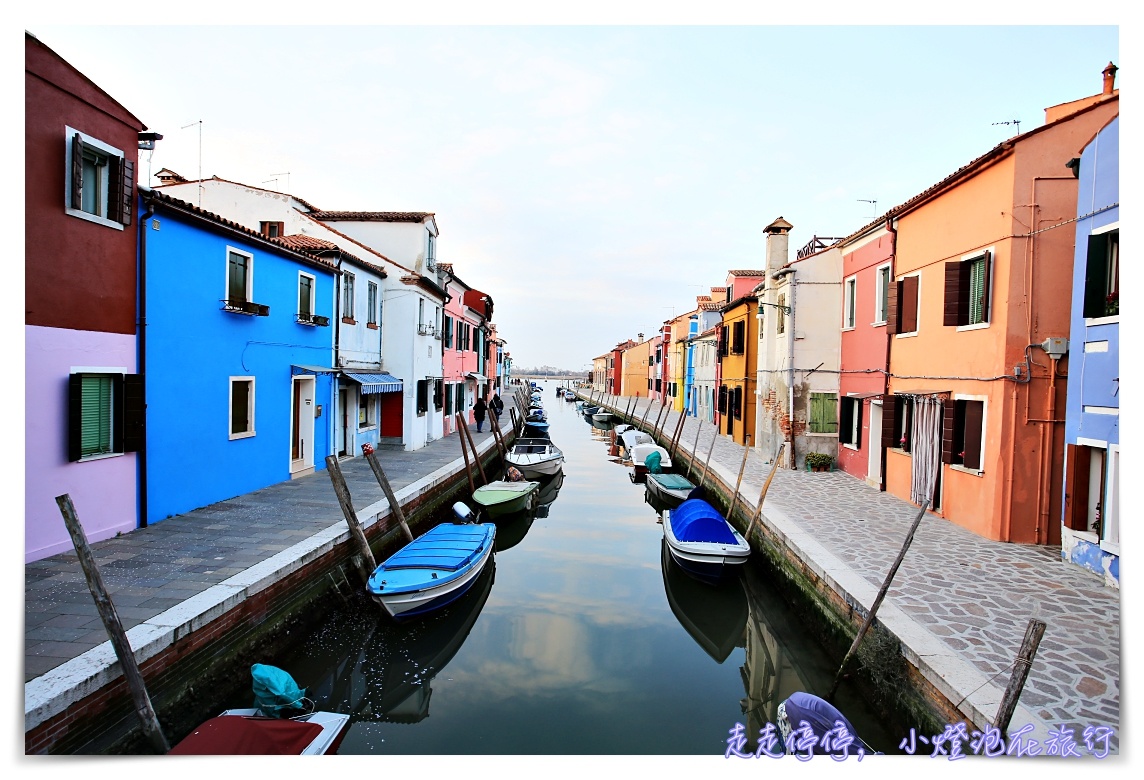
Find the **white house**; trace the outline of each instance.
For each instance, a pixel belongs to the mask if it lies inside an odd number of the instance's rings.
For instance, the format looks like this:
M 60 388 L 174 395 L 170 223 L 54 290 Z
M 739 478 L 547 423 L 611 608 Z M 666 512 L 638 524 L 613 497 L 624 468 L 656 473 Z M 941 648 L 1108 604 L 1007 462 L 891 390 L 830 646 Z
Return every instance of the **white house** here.
M 840 336 L 842 309 L 842 256 L 837 246 L 811 251 L 818 246 L 813 242 L 794 260 L 788 262 L 788 235 L 793 226 L 780 217 L 766 228 L 766 279 L 753 290 L 759 301 L 759 343 L 757 373 L 755 446 L 768 456 L 776 451 L 780 442 L 787 443 L 783 463 L 792 468 L 803 468 L 807 452 L 821 452 L 837 457 L 838 437 L 837 416 L 840 369 Z

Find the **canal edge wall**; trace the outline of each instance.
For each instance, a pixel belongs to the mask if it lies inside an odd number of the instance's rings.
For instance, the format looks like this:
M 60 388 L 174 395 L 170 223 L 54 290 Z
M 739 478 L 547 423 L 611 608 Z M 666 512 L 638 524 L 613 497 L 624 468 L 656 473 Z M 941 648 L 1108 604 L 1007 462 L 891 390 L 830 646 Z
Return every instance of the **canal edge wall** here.
M 899 705 L 922 726 L 939 731 L 949 724 L 965 720 L 969 731 L 994 723 L 1009 675 L 991 680 L 889 599 L 880 606 L 870 633 L 863 642 L 863 647 L 871 643 L 871 634 L 881 630 L 897 641 L 914 701 L 907 697 Z M 825 631 L 844 637 L 847 647 L 869 613 L 879 588 L 864 579 L 773 503 L 765 504 L 748 542 L 786 582 L 778 583 L 789 595 L 794 591 L 829 624 Z M 762 484 L 743 477 L 732 523 L 744 536 L 757 502 Z M 717 494 L 724 508 L 730 506 L 740 467 L 730 468 L 712 458 L 707 470 L 714 483 L 707 488 Z M 1031 723 L 1033 730 L 1025 736 L 1044 744 L 1053 727 L 1020 702 L 1012 715 L 1011 732 Z M 688 436 L 680 436 L 675 459 L 702 469 L 705 453 L 693 454 Z M 632 421 L 624 418 L 624 407 L 597 400 L 619 419 L 651 432 L 650 418 L 641 427 L 638 413 Z M 671 425 L 662 421 L 657 443 L 669 448 L 670 433 L 678 420 L 678 412 Z M 848 667 L 849 673 L 856 673 L 862 652 Z M 895 538 L 887 542 L 898 546 L 902 541 Z
M 270 625 L 285 622 L 314 598 L 337 589 L 335 572 L 356 579 L 351 562 L 356 553 L 344 518 L 292 546 L 129 629 L 126 634 L 156 710 L 162 721 L 165 708 L 177 706 L 186 689 L 193 689 L 195 668 L 210 668 L 223 650 L 232 634 L 242 634 L 240 641 L 252 641 Z M 140 729 L 118 660 L 109 640 L 24 684 L 25 754 L 54 753 L 61 744 L 74 747 L 77 742 L 109 744 L 131 738 Z M 438 506 L 468 487 L 464 460 L 461 456 L 393 493 L 407 515 L 418 514 L 411 522 L 415 529 Z M 374 552 L 400 546 L 404 539 L 396 523 L 388 523 L 392 511 L 385 497 L 355 511 Z M 481 461 L 487 466 L 500 458 L 495 441 L 490 437 L 477 445 Z

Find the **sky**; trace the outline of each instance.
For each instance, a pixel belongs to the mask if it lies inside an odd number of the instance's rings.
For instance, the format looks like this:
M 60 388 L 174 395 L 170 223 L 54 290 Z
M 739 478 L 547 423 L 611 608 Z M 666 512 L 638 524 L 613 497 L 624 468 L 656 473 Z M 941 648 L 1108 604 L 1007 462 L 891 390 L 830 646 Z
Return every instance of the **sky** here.
M 1119 62 L 1119 32 L 1116 26 L 536 26 L 230 26 L 60 26 L 43 21 L 26 27 L 163 137 L 149 161 L 141 152 L 140 181 L 166 166 L 189 178 L 214 176 L 294 194 L 324 210 L 433 211 L 439 228 L 438 260 L 452 263 L 461 280 L 493 296 L 495 322 L 517 367 L 546 365 L 575 370 L 627 338 L 650 337 L 664 320 L 695 308 L 695 297 L 725 283 L 728 270 L 763 267 L 765 226 L 780 216 L 792 223 L 791 254 L 816 236 L 845 236 L 1016 133 L 1042 125 L 1045 107 L 1098 93 L 1107 62 Z

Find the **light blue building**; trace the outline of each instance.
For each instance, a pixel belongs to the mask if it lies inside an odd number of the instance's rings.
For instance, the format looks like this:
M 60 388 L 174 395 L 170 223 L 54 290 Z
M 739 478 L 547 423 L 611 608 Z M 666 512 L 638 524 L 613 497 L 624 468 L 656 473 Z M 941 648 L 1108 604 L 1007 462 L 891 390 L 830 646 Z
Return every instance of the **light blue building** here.
M 1069 162 L 1079 179 L 1067 393 L 1064 505 L 1062 521 L 1062 558 L 1103 576 L 1106 585 L 1119 588 L 1119 453 L 1119 120 L 1116 116 L 1086 146 L 1078 159 Z
M 145 480 L 147 521 L 154 522 L 321 469 L 333 443 L 333 319 L 337 270 L 328 262 L 164 194 L 142 188 L 140 264 L 145 281 L 141 316 L 146 393 L 147 413 Z

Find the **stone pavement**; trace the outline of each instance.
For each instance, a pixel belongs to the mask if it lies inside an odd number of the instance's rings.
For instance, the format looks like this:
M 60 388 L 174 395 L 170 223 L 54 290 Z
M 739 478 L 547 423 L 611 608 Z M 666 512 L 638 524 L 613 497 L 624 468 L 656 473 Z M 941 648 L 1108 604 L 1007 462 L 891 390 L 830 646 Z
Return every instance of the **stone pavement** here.
M 346 531 L 346 524 L 326 470 L 178 515 L 132 533 L 91 544 L 92 553 L 126 631 L 334 525 Z M 56 555 L 25 565 L 24 678 L 26 683 L 109 641 L 74 552 Z M 412 452 L 378 449 L 377 456 L 395 492 L 462 457 L 456 432 Z M 366 461 L 359 457 L 339 462 L 360 519 L 362 509 L 386 498 Z M 469 429 L 479 450 L 491 436 L 487 422 L 482 433 Z M 75 507 L 82 522 L 85 507 Z
M 1086 726 L 1110 726 L 1120 733 L 1120 591 L 1105 587 L 1099 577 L 1061 560 L 1059 547 L 1008 544 L 987 540 L 933 514 L 927 513 L 877 615 L 916 655 L 942 679 L 938 685 L 955 704 L 963 696 L 991 722 L 998 710 L 992 696 L 983 694 L 978 686 L 1004 689 L 1030 617 L 1044 620 L 1048 625 L 1019 701 L 1027 713 L 1055 728 L 1059 723 L 1074 728 L 1078 744 Z M 901 548 L 918 507 L 842 472 L 815 473 L 778 469 L 762 508 L 765 522 L 828 580 L 837 582 L 868 609 Z M 743 448 L 726 437 L 717 437 L 710 466 L 733 488 L 743 459 Z M 771 461 L 753 449 L 747 459 L 740 499 L 755 507 Z M 678 443 L 681 449 L 698 452 L 697 476 L 715 434 L 712 425 L 688 418 Z M 679 417 L 673 411 L 661 426 L 669 438 Z M 631 399 L 622 397 L 606 404 L 625 411 Z M 633 413 L 637 421 L 648 408 L 646 399 L 638 403 Z M 1023 725 L 1020 710 L 1013 718 L 1013 730 Z M 648 416 L 649 426 L 659 410 L 653 407 Z

